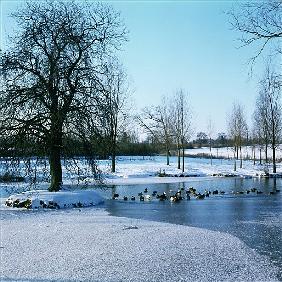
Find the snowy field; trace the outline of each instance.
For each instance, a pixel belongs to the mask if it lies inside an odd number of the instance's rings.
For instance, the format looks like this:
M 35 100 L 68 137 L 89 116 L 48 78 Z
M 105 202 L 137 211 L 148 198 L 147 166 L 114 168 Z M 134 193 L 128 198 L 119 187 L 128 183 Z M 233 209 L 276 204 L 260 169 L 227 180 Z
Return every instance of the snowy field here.
M 19 183 L 1 183 L 0 188 L 1 193 L 0 234 L 0 281 L 7 281 L 277 281 L 277 274 L 280 270 L 276 268 L 270 258 L 260 254 L 236 237 L 223 232 L 218 232 L 186 226 L 110 216 L 102 207 L 82 208 L 84 204 L 92 206 L 98 205 L 104 200 L 93 190 L 78 189 L 91 187 L 94 182 L 89 169 L 81 159 L 80 178 L 76 174 L 76 170 L 63 167 L 64 192 L 50 193 L 46 191 L 48 182 L 38 183 L 35 189 L 42 189 L 14 196 L 24 198 L 28 195 L 38 204 L 40 200 L 58 202 L 62 208 L 65 204 L 67 209 L 52 210 L 44 209 L 35 210 L 15 209 L 4 206 L 5 199 L 11 194 L 33 189 L 27 182 Z M 267 171 L 267 166 L 253 165 L 253 161 L 243 161 L 243 168 L 233 172 L 234 160 L 213 160 L 212 166 L 209 159 L 186 158 L 184 177 L 176 177 L 182 174 L 181 170 L 176 169 L 177 159 L 172 157 L 170 166 L 165 165 L 167 159 L 161 155 L 154 157 L 118 157 L 116 173 L 110 173 L 110 161 L 99 161 L 105 184 L 139 184 L 180 182 L 207 177 L 233 174 L 244 177 L 252 176 L 259 177 Z M 42 165 L 36 173 L 39 179 L 45 169 Z M 157 177 L 158 172 L 174 175 L 172 177 Z M 282 173 L 282 165 L 278 164 L 278 173 Z M 71 209 L 73 202 L 82 204 Z M 0 171 L 4 172 L 4 167 L 0 165 Z
M 208 155 L 212 154 L 214 157 L 225 158 L 233 158 L 234 156 L 234 151 L 233 147 L 211 148 L 211 152 L 209 147 L 204 147 L 200 148 L 188 149 L 185 150 L 185 154 L 190 155 L 199 155 L 203 154 Z M 257 147 L 256 145 L 255 149 L 251 146 L 243 146 L 242 149 L 242 157 L 246 159 L 253 159 L 254 155 L 254 151 L 255 153 L 255 157 L 258 161 L 260 154 L 260 150 L 262 159 L 265 159 L 265 147 L 261 145 L 261 151 L 258 145 Z M 282 145 L 279 145 L 276 150 L 276 159 L 282 159 Z M 272 149 L 269 147 L 267 151 L 268 157 L 268 158 L 272 158 Z
M 100 166 L 105 176 L 106 183 L 117 184 L 155 183 L 160 182 L 166 183 L 173 182 L 182 182 L 184 178 L 178 177 L 155 177 L 160 172 L 164 172 L 169 175 L 176 176 L 182 175 L 193 177 L 193 176 L 202 177 L 233 175 L 244 177 L 259 177 L 265 175 L 265 173 L 271 173 L 272 169 L 271 164 L 265 164 L 259 165 L 258 161 L 254 166 L 253 161 L 249 160 L 243 161 L 243 166 L 239 169 L 240 161 L 236 161 L 237 170 L 234 172 L 234 159 L 214 159 L 211 166 L 210 159 L 204 158 L 185 158 L 185 169 L 183 174 L 181 169 L 177 169 L 177 157 L 171 157 L 169 166 L 166 165 L 166 157 L 162 156 L 157 156 L 155 157 L 119 157 L 117 161 L 116 173 L 110 173 L 110 167 L 105 161 L 100 163 Z M 282 174 L 282 163 L 277 163 L 277 174 Z
M 98 161 L 98 165 L 105 185 L 128 185 L 141 184 L 164 183 L 171 183 L 189 181 L 195 179 L 199 180 L 203 177 L 213 177 L 217 178 L 225 176 L 236 176 L 244 178 L 255 177 L 262 177 L 267 173 L 271 173 L 271 164 L 255 165 L 249 160 L 243 161 L 243 167 L 239 169 L 239 161 L 237 161 L 237 170 L 234 172 L 234 160 L 222 159 L 214 159 L 211 166 L 210 159 L 204 158 L 185 158 L 185 169 L 183 174 L 181 169 L 177 169 L 177 157 L 170 157 L 170 166 L 166 165 L 166 156 L 160 156 L 147 157 L 138 156 L 132 156 L 128 157 L 117 157 L 116 172 L 112 174 L 110 165 L 111 161 L 107 160 Z M 30 178 L 25 175 L 25 165 L 21 162 L 18 169 L 18 174 L 26 179 L 24 182 L 14 183 L 0 183 L 0 203 L 2 207 L 5 200 L 10 195 L 32 190 L 47 190 L 48 186 L 48 166 L 39 165 L 36 171 L 34 168 L 35 160 L 29 166 L 32 175 L 36 173 L 37 181 L 35 185 L 29 182 Z M 86 189 L 100 183 L 97 183 L 93 176 L 90 168 L 83 159 L 77 161 L 79 165 L 71 166 L 66 167 L 63 162 L 63 185 L 65 191 L 81 189 Z M 0 165 L 0 174 L 4 174 L 9 164 L 2 162 Z M 277 163 L 277 174 L 282 175 L 282 163 Z M 158 177 L 159 173 L 170 175 L 166 177 Z M 49 200 L 52 201 L 52 194 Z M 69 207 L 69 202 L 65 205 Z M 37 191 L 32 197 L 36 196 Z M 94 201 L 87 201 L 90 203 Z
M 276 276 L 277 269 L 272 266 L 268 258 L 260 255 L 248 247 L 237 238 L 225 233 L 210 231 L 191 227 L 146 221 L 112 217 L 102 210 L 93 208 L 80 210 L 76 209 L 44 212 L 16 213 L 12 216 L 6 218 L 1 215 L 1 244 L 0 248 L 1 256 L 1 281 L 165 281 L 277 281 Z
M 234 159 L 213 159 L 212 166 L 209 158 L 185 158 L 185 169 L 183 174 L 177 167 L 177 157 L 170 157 L 170 166 L 166 165 L 166 156 L 131 156 L 129 157 L 121 156 L 117 158 L 115 174 L 111 172 L 111 160 L 105 160 L 97 161 L 98 166 L 102 173 L 101 174 L 105 184 L 129 184 L 152 183 L 159 183 L 182 182 L 183 178 L 169 177 L 157 177 L 159 173 L 164 173 L 171 176 L 178 176 L 182 175 L 190 177 L 216 176 L 233 175 L 245 177 L 259 177 L 272 172 L 272 168 L 271 164 L 265 164 L 259 165 L 258 160 L 254 166 L 252 159 L 243 161 L 243 167 L 240 169 L 240 161 L 236 160 L 236 171 L 234 171 Z M 93 185 L 95 182 L 90 168 L 83 159 L 79 159 L 75 164 L 67 165 L 63 161 L 63 179 L 64 185 L 77 185 L 81 186 L 86 185 Z M 21 176 L 25 177 L 27 183 L 31 178 L 36 176 L 36 180 L 39 181 L 42 188 L 47 190 L 49 176 L 48 163 L 43 166 L 42 159 L 37 165 L 37 169 L 35 170 L 36 159 L 34 159 L 27 168 L 26 164 L 20 163 L 19 167 L 15 169 L 16 173 Z M 213 148 L 213 154 L 226 158 L 230 157 L 231 148 L 221 148 L 217 153 L 217 149 Z M 186 150 L 186 153 L 193 155 L 209 154 L 209 148 L 196 149 Z M 0 159 L 0 175 L 2 175 L 11 167 L 9 163 Z M 277 173 L 282 175 L 282 163 L 277 162 Z M 247 153 L 250 148 L 244 147 L 243 151 L 245 158 L 251 152 Z M 27 171 L 29 171 L 29 176 L 27 176 Z

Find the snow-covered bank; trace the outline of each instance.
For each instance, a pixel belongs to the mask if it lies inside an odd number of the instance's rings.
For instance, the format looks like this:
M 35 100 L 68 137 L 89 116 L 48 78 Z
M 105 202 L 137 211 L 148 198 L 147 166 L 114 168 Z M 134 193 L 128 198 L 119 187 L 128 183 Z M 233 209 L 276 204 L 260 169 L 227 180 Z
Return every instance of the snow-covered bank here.
M 108 215 L 102 210 L 91 209 L 43 212 L 26 214 L 18 217 L 6 217 L 1 219 L 1 244 L 0 248 L 1 258 L 1 281 L 32 281 L 128 281 L 276 281 L 276 270 L 266 257 L 259 255 L 243 243 L 239 239 L 228 234 L 184 226 L 114 217 Z
M 96 192 L 92 190 L 63 191 L 55 192 L 50 192 L 43 190 L 34 190 L 12 195 L 8 198 L 5 203 L 6 205 L 11 207 L 39 209 L 40 208 L 58 208 L 83 207 L 94 206 L 103 202 L 103 198 Z
M 183 174 L 181 169 L 177 169 L 177 157 L 170 157 L 170 165 L 166 165 L 166 159 L 164 156 L 146 157 L 118 157 L 116 167 L 116 173 L 110 172 L 109 160 L 100 161 L 99 166 L 102 171 L 103 181 L 103 185 L 127 185 L 142 184 L 165 183 L 190 182 L 213 177 L 213 179 L 224 176 L 236 176 L 245 178 L 256 177 L 263 177 L 269 172 L 271 177 L 271 166 L 261 165 L 253 165 L 253 161 L 243 161 L 243 167 L 234 171 L 234 160 L 213 160 L 212 166 L 209 159 L 189 158 L 185 158 L 185 170 Z M 85 189 L 102 184 L 96 182 L 88 168 L 83 162 L 81 158 L 81 173 L 79 177 L 75 175 L 75 171 L 70 171 L 63 167 L 63 184 L 65 196 L 67 195 L 65 191 L 69 188 L 70 191 Z M 9 196 L 31 190 L 48 190 L 49 182 L 39 182 L 35 185 L 29 186 L 28 181 L 19 183 L 0 183 L 0 204 L 3 204 Z M 92 205 L 92 201 L 91 196 L 89 201 L 73 200 L 66 203 L 66 207 L 85 205 L 86 206 Z M 282 175 L 282 165 L 280 162 L 277 166 L 277 177 Z M 46 206 L 45 200 L 38 197 L 37 206 Z M 158 177 L 159 174 L 167 177 Z M 59 207 L 64 207 L 61 203 Z M 52 202 L 54 200 L 48 199 Z M 26 204 L 29 205 L 28 201 Z
M 100 162 L 100 167 L 104 174 L 105 178 L 105 183 L 112 184 L 123 184 L 130 183 L 128 184 L 147 183 L 165 183 L 189 181 L 194 177 L 229 176 L 254 177 L 264 177 L 266 174 L 271 173 L 271 164 L 265 165 L 267 164 L 259 165 L 258 162 L 255 166 L 252 161 L 243 161 L 242 169 L 238 166 L 241 164 L 237 160 L 237 170 L 234 172 L 234 160 L 213 159 L 212 166 L 209 159 L 201 158 L 185 158 L 185 168 L 183 174 L 182 169 L 177 169 L 177 157 L 170 157 L 170 165 L 166 165 L 166 158 L 162 156 L 158 156 L 150 158 L 145 158 L 137 157 L 134 159 L 123 157 L 118 158 L 115 173 L 111 173 L 105 162 Z M 277 163 L 277 171 L 276 175 L 279 176 L 282 174 L 282 163 Z M 160 174 L 164 174 L 171 177 L 155 177 Z
M 233 158 L 234 156 L 234 148 L 232 147 L 228 147 L 212 148 L 206 147 L 202 147 L 200 148 L 186 149 L 185 152 L 186 155 L 197 155 L 200 157 L 202 154 L 207 156 L 211 154 L 215 157 L 220 158 Z M 264 161 L 265 157 L 265 147 L 263 146 L 262 145 L 260 149 L 258 145 L 255 148 L 251 146 L 242 146 L 241 150 L 242 156 L 245 159 L 251 159 L 255 156 L 256 160 L 258 160 L 261 153 L 261 157 Z M 276 158 L 281 160 L 282 158 L 282 144 L 281 144 L 277 147 L 276 152 Z M 272 158 L 272 150 L 269 146 L 267 152 L 268 158 Z
M 170 165 L 166 165 L 166 156 L 144 157 L 118 157 L 116 167 L 116 172 L 111 174 L 110 169 L 109 162 L 105 161 L 101 161 L 99 165 L 105 177 L 105 181 L 114 182 L 119 179 L 127 179 L 130 181 L 131 178 L 137 179 L 138 178 L 149 178 L 154 182 L 156 182 L 158 178 L 160 182 L 168 181 L 168 183 L 172 181 L 178 182 L 180 180 L 168 180 L 169 177 L 165 177 L 167 180 L 160 180 L 160 177 L 155 177 L 161 174 L 165 174 L 169 176 L 199 177 L 216 176 L 232 175 L 245 177 L 247 176 L 256 177 L 260 177 L 272 172 L 272 165 L 263 163 L 261 166 L 257 161 L 255 165 L 252 160 L 244 160 L 242 163 L 242 168 L 240 168 L 240 161 L 236 160 L 236 171 L 234 171 L 234 159 L 213 159 L 212 165 L 210 159 L 204 158 L 185 158 L 185 164 L 184 173 L 181 169 L 177 169 L 177 157 L 170 157 Z M 205 152 L 206 148 L 201 148 L 185 151 L 197 155 Z M 277 163 L 277 171 L 276 175 L 282 175 L 282 163 Z M 226 148 L 222 148 L 222 154 L 226 157 L 223 153 Z
M 160 156 L 148 157 L 132 156 L 128 157 L 122 156 L 117 158 L 116 167 L 116 172 L 111 173 L 111 160 L 103 160 L 97 161 L 98 166 L 101 171 L 101 175 L 105 184 L 130 184 L 153 183 L 162 183 L 181 182 L 196 177 L 225 176 L 258 177 L 264 176 L 272 173 L 271 164 L 258 165 L 258 161 L 254 166 L 253 161 L 243 161 L 242 168 L 239 167 L 241 162 L 237 161 L 237 170 L 234 172 L 234 160 L 222 159 L 214 159 L 211 166 L 210 160 L 205 158 L 185 158 L 185 164 L 184 173 L 181 169 L 177 169 L 177 157 L 170 157 L 170 165 L 166 165 L 166 156 Z M 78 185 L 79 187 L 97 184 L 93 176 L 91 169 L 83 158 L 77 160 L 77 166 L 68 169 L 63 162 L 63 182 L 64 186 L 73 186 Z M 45 177 L 48 172 L 45 167 L 39 165 L 36 170 L 37 184 L 39 184 L 41 189 L 47 189 L 49 179 Z M 20 163 L 17 173 L 23 177 L 25 177 L 24 163 Z M 276 175 L 282 176 L 282 163 L 277 163 L 277 171 Z M 9 165 L 0 164 L 0 174 L 5 172 L 5 170 Z M 9 187 L 25 185 L 20 183 L 10 182 Z M 25 182 L 26 184 L 30 181 L 26 176 Z M 157 177 L 160 175 L 170 177 Z M 200 149 L 193 149 L 200 152 Z M 32 165 L 36 166 L 36 162 Z M 183 176 L 179 179 L 177 178 Z

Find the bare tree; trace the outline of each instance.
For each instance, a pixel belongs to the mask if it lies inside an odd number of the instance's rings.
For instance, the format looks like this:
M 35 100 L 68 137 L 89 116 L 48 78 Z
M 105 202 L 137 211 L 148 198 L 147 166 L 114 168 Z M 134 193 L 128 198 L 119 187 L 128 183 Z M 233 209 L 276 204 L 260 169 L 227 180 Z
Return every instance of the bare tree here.
M 252 150 L 251 157 L 253 160 L 253 165 L 257 164 L 256 163 L 256 152 L 257 140 L 257 136 L 256 134 L 257 132 L 255 128 L 252 128 L 250 142 Z
M 242 33 L 240 40 L 244 46 L 251 45 L 255 45 L 258 43 L 259 49 L 257 53 L 251 58 L 251 62 L 254 62 L 258 56 L 260 56 L 266 47 L 269 43 L 276 44 L 276 48 L 277 52 L 281 54 L 282 50 L 281 48 L 282 28 L 282 4 L 281 0 L 273 0 L 269 1 L 256 1 L 244 2 L 237 7 L 228 12 L 231 18 L 231 22 L 234 29 Z
M 211 149 L 212 147 L 212 138 L 214 131 L 214 127 L 213 123 L 211 119 L 208 120 L 207 129 L 209 141 L 210 158 L 211 164 L 212 166 L 212 162 L 213 158 Z
M 126 75 L 122 67 L 119 63 L 116 62 L 106 63 L 104 72 L 105 76 L 104 88 L 102 92 L 102 96 L 100 100 L 100 118 L 101 124 L 104 129 L 106 137 L 106 141 L 108 144 L 108 150 L 111 156 L 111 171 L 115 173 L 116 169 L 117 138 L 120 133 L 125 131 L 125 122 L 129 117 L 129 110 L 127 107 L 128 103 L 129 87 L 127 82 Z
M 173 139 L 172 124 L 170 104 L 167 97 L 163 96 L 161 105 L 154 107 L 149 108 L 145 108 L 141 117 L 137 117 L 140 124 L 145 130 L 149 134 L 154 137 L 154 139 L 158 141 L 158 143 L 164 144 L 166 153 L 166 162 L 168 166 L 170 163 L 170 158 L 171 152 L 170 152 Z
M 247 131 L 247 125 L 245 116 L 244 111 L 242 105 L 241 105 L 237 103 L 233 103 L 233 107 L 231 112 L 229 116 L 228 117 L 228 122 L 229 134 L 231 141 L 232 139 L 234 150 L 234 171 L 237 171 L 236 158 L 238 161 L 239 157 L 239 152 L 240 154 L 240 168 L 242 168 L 242 144 Z
M 257 114 L 259 118 L 263 124 L 266 135 L 267 134 L 272 151 L 273 172 L 276 173 L 276 150 L 280 140 L 282 131 L 281 124 L 282 120 L 281 111 L 281 91 L 280 76 L 274 72 L 268 64 L 266 70 L 264 77 L 260 82 L 261 89 L 258 96 L 257 101 Z
M 181 167 L 181 156 L 182 154 L 182 172 L 184 172 L 185 156 L 185 143 L 191 138 L 192 120 L 191 122 L 192 117 L 191 108 L 188 102 L 188 98 L 187 93 L 185 93 L 183 89 L 179 89 L 175 94 L 171 103 L 172 110 L 173 130 L 176 143 L 177 147 L 178 165 L 179 170 Z
M 263 125 L 259 115 L 257 109 L 256 109 L 253 115 L 253 119 L 252 134 L 251 138 L 253 154 L 253 163 L 255 166 L 256 162 L 256 150 L 258 147 L 259 151 L 259 163 L 261 166 L 262 162 L 262 150 L 264 147 L 264 140 L 266 136 L 263 135 Z
M 49 159 L 51 179 L 49 191 L 58 191 L 62 184 L 62 174 L 61 159 L 63 140 L 67 128 L 76 129 L 71 124 L 85 121 L 89 117 L 95 115 L 96 107 L 95 101 L 103 89 L 100 77 L 102 71 L 100 63 L 126 40 L 126 30 L 121 22 L 120 17 L 111 7 L 103 4 L 85 5 L 74 2 L 45 1 L 28 2 L 25 8 L 12 15 L 18 22 L 20 29 L 13 39 L 7 51 L 1 54 L 1 75 L 4 80 L 4 90 L 1 94 L 0 101 L 0 112 L 1 134 L 16 136 L 20 133 L 27 136 L 34 136 L 45 146 Z
M 262 164 L 262 162 L 261 151 L 264 150 L 265 154 L 265 163 L 268 163 L 268 149 L 270 142 L 268 126 L 268 109 L 265 97 L 265 95 L 260 91 L 259 95 L 257 98 L 256 103 L 256 107 L 254 113 L 254 126 L 255 134 L 259 144 L 260 156 L 260 164 Z

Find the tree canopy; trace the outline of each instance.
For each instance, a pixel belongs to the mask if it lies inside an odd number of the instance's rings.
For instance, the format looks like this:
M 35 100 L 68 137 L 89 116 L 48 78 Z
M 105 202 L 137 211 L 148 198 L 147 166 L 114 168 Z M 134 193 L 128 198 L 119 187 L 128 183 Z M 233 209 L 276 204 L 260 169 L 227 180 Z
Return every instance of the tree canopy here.
M 78 125 L 86 125 L 97 113 L 97 101 L 101 92 L 104 88 L 103 81 L 105 66 L 110 58 L 114 57 L 116 50 L 121 48 L 122 44 L 127 38 L 127 31 L 121 20 L 120 15 L 109 6 L 104 4 L 83 4 L 75 2 L 55 1 L 28 1 L 25 7 L 12 15 L 17 21 L 19 30 L 12 39 L 8 50 L 1 53 L 1 76 L 4 82 L 4 87 L 0 95 L 0 114 L 1 132 L 2 136 L 27 137 L 43 145 L 49 158 L 51 178 L 50 190 L 59 190 L 62 182 L 62 174 L 60 161 L 63 137 L 69 134 L 77 134 Z

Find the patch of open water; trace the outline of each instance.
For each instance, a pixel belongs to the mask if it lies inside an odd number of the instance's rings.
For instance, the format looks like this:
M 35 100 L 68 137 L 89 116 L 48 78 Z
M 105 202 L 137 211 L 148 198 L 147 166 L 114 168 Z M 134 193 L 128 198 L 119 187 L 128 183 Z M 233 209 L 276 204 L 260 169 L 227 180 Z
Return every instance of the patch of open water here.
M 268 256 L 275 265 L 279 267 L 280 271 L 278 279 L 282 280 L 282 193 L 268 194 L 276 189 L 281 190 L 282 184 L 282 179 L 249 179 L 235 178 L 213 179 L 215 178 L 189 182 L 164 184 L 138 185 L 127 185 L 113 186 L 108 190 L 102 191 L 106 197 L 111 198 L 112 193 L 117 193 L 120 195 L 118 200 L 109 200 L 105 202 L 106 209 L 112 216 L 127 217 L 134 219 L 143 219 L 197 227 L 218 231 L 227 232 L 239 238 L 252 248 L 261 254 Z M 175 203 L 169 201 L 160 201 L 153 197 L 152 201 L 144 202 L 140 202 L 138 196 L 139 191 L 144 193 L 145 187 L 149 191 L 146 193 L 151 195 L 153 191 L 158 191 L 159 195 L 164 192 L 168 194 L 173 193 L 182 188 L 186 189 L 192 186 L 200 192 L 207 190 L 220 190 L 225 191 L 225 195 L 210 195 L 210 197 L 203 200 L 198 200 L 192 197 L 191 200 L 185 200 Z M 246 191 L 255 188 L 262 194 L 252 193 L 246 194 Z M 128 196 L 128 201 L 123 201 L 123 196 Z M 131 196 L 135 196 L 137 201 L 131 201 Z M 244 192 L 244 194 L 236 194 L 236 192 Z
M 276 189 L 282 190 L 282 183 L 282 179 L 261 179 L 255 178 L 249 179 L 245 179 L 237 177 L 231 178 L 199 178 L 189 179 L 185 178 L 185 182 L 164 184 L 164 183 L 132 185 L 114 185 L 98 190 L 108 199 L 103 206 L 111 215 L 115 216 L 132 218 L 133 223 L 141 219 L 191 226 L 229 233 L 237 237 L 259 253 L 268 256 L 274 265 L 276 265 L 280 271 L 278 277 L 282 282 L 282 191 L 280 193 L 268 194 Z M 205 190 L 219 190 L 225 191 L 225 195 L 213 195 L 203 200 L 198 200 L 192 197 L 191 200 L 185 200 L 175 203 L 168 201 L 160 201 L 154 196 L 151 201 L 140 202 L 138 198 L 138 193 L 143 192 L 147 188 L 149 195 L 158 190 L 158 194 L 165 192 L 169 195 L 174 193 L 182 188 L 186 189 L 192 186 L 202 193 Z M 19 216 L 19 212 L 9 210 L 6 215 L 2 212 L 1 217 Z M 2 188 L 1 197 L 15 191 L 9 191 L 3 184 Z M 251 192 L 246 195 L 246 190 L 250 190 L 255 187 L 261 194 Z M 120 195 L 118 200 L 111 200 L 113 193 L 117 193 Z M 136 200 L 131 202 L 131 196 L 135 196 Z M 128 201 L 123 200 L 124 195 L 128 197 Z M 244 192 L 244 194 L 236 194 L 236 192 Z M 30 214 L 27 210 L 25 214 Z

